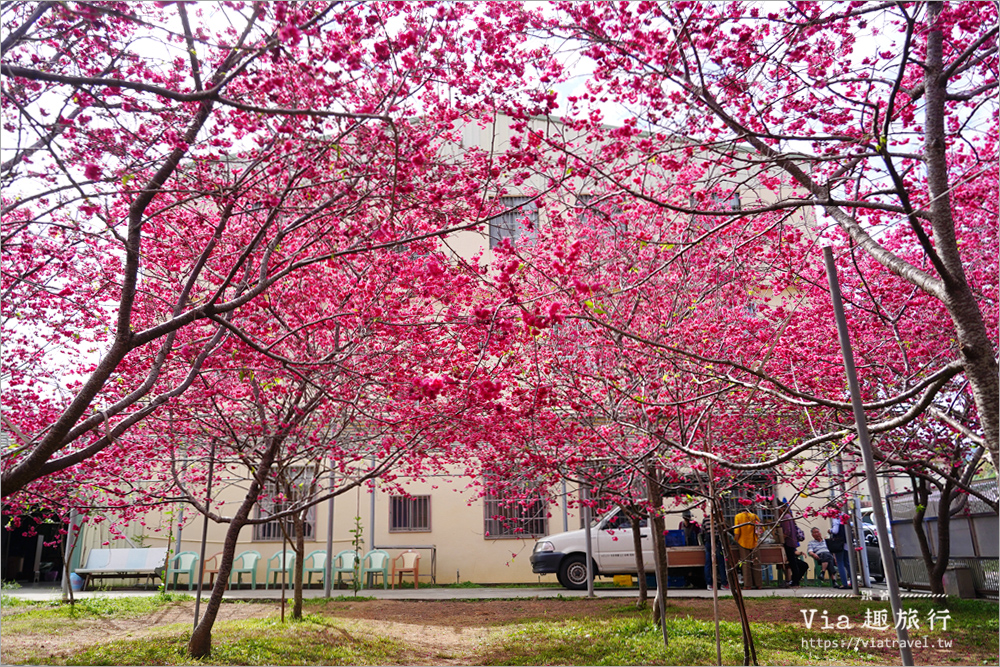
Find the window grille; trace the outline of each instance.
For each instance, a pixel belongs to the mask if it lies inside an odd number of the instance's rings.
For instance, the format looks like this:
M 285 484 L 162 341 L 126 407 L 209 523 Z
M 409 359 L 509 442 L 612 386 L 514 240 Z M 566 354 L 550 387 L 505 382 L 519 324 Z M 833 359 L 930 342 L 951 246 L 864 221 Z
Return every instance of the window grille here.
M 428 494 L 421 496 L 390 496 L 389 532 L 425 532 L 431 530 L 430 517 L 430 502 L 431 498 Z
M 542 537 L 547 534 L 547 505 L 539 489 L 533 489 L 523 484 L 517 492 L 511 494 L 519 497 L 509 498 L 501 498 L 494 489 L 488 489 L 484 499 L 484 536 L 489 539 Z
M 738 190 L 734 190 L 729 195 L 723 195 L 714 193 L 710 196 L 714 207 L 721 209 L 725 209 L 727 208 L 732 211 L 740 211 L 741 207 L 740 196 Z
M 732 528 L 735 524 L 735 516 L 744 511 L 746 506 L 738 501 L 742 499 L 754 501 L 757 495 L 767 496 L 775 494 L 774 483 L 765 477 L 755 476 L 750 476 L 733 485 L 727 492 L 721 503 L 721 510 L 727 527 Z M 773 524 L 777 522 L 778 516 L 776 508 L 760 502 L 756 504 L 754 512 L 762 524 Z M 766 543 L 773 543 L 775 540 L 773 532 L 769 531 L 765 535 L 762 541 Z
M 291 493 L 283 498 L 280 485 L 274 480 L 268 480 L 263 498 L 258 501 L 255 510 L 255 518 L 263 518 L 285 511 L 310 495 L 313 477 L 313 468 L 298 467 L 285 471 L 291 487 Z M 284 538 L 280 522 L 285 521 L 290 539 L 295 539 L 294 525 L 290 517 L 254 525 L 253 541 L 279 541 Z M 311 506 L 306 512 L 303 524 L 303 535 L 306 540 L 315 540 L 315 506 Z
M 500 203 L 505 212 L 489 219 L 490 243 L 490 249 L 495 248 L 506 237 L 516 242 L 519 238 L 527 238 L 533 229 L 537 227 L 539 216 L 537 207 L 530 197 L 501 197 Z

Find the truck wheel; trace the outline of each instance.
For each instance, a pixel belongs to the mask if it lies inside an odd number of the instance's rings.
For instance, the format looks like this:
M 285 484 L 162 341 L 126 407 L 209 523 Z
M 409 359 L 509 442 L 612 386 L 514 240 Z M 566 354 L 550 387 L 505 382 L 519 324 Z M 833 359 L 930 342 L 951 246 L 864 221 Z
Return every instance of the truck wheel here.
M 561 564 L 559 569 L 558 578 L 560 582 L 565 588 L 573 590 L 582 590 L 587 588 L 587 568 L 585 555 L 579 554 L 575 554 L 564 559 Z

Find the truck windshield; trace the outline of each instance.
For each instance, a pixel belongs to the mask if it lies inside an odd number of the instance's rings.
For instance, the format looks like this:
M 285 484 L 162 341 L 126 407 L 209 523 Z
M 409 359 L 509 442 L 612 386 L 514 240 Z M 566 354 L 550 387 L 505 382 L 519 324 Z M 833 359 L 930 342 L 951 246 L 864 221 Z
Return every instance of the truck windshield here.
M 596 528 L 603 522 L 607 521 L 613 523 L 615 522 L 615 517 L 620 512 L 619 508 L 616 508 L 592 520 L 591 527 Z

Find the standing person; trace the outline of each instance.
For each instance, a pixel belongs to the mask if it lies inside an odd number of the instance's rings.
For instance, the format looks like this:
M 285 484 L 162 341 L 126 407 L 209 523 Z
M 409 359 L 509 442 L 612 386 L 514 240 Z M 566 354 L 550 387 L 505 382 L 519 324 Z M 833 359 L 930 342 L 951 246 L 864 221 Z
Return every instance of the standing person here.
M 757 551 L 758 539 L 759 517 L 752 512 L 753 505 L 748 505 L 744 511 L 736 515 L 734 522 L 734 534 L 738 547 L 740 561 L 742 565 L 743 587 L 758 590 L 762 587 L 762 573 L 759 555 Z
M 728 588 L 728 582 L 725 555 L 725 530 L 715 529 L 716 553 L 716 565 L 720 591 Z M 704 578 L 709 591 L 713 588 L 711 541 L 711 518 L 707 515 L 703 522 L 703 528 L 701 535 L 705 550 Z
M 792 515 L 791 508 L 786 506 L 783 517 L 780 524 L 783 535 L 783 545 L 786 557 L 786 579 L 791 587 L 799 586 L 803 573 L 800 568 L 796 555 L 796 551 L 804 534 L 800 537 L 801 531 L 798 527 Z
M 842 525 L 840 518 L 833 518 L 832 525 L 826 543 L 829 550 L 833 555 L 835 559 L 840 580 L 840 588 L 844 589 L 850 588 L 849 567 L 848 560 L 849 554 L 847 550 L 846 539 L 846 527 Z

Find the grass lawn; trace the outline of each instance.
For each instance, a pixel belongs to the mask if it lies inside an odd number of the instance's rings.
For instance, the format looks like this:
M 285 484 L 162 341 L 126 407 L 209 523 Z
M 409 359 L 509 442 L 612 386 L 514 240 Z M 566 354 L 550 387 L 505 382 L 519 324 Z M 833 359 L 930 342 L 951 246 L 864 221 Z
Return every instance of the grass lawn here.
M 198 664 L 221 665 L 364 665 L 403 664 L 404 646 L 392 639 L 375 637 L 358 637 L 344 630 L 342 621 L 307 614 L 301 621 L 281 623 L 277 617 L 221 622 L 213 632 L 213 647 L 211 658 L 206 661 L 193 660 L 186 652 L 190 629 L 189 624 L 174 624 L 159 628 L 155 634 L 139 639 L 117 640 L 87 648 L 64 660 L 41 662 L 37 664 L 98 665 L 179 665 Z
M 537 621 L 498 632 L 494 637 L 489 664 L 504 665 L 550 664 L 627 665 L 681 665 L 716 664 L 714 621 L 704 608 L 692 609 L 689 603 L 682 601 L 673 603 L 667 612 L 669 645 L 665 647 L 660 629 L 649 622 L 648 615 L 627 606 L 604 615 L 556 622 Z M 888 602 L 865 602 L 850 597 L 812 600 L 750 599 L 746 600 L 759 664 L 789 665 L 812 664 L 900 664 L 894 629 L 879 631 L 862 628 L 868 610 L 889 610 Z M 904 600 L 904 609 L 915 609 L 922 628 L 909 631 L 910 639 L 919 643 L 914 649 L 917 664 L 997 664 L 998 628 L 997 605 L 991 602 L 953 600 L 946 604 L 951 616 L 947 629 L 930 630 L 925 618 L 935 608 L 940 614 L 942 607 L 928 600 Z M 723 664 L 743 664 L 742 630 L 731 604 L 719 624 Z M 823 629 L 823 612 L 834 627 L 841 615 L 848 617 L 851 628 Z M 817 609 L 811 629 L 806 629 L 801 610 Z
M 172 595 L 141 598 L 94 598 L 79 601 L 75 608 L 51 603 L 20 603 L 4 595 L 2 662 L 9 664 L 169 665 L 174 664 L 248 665 L 293 664 L 375 665 L 398 664 L 473 664 L 648 665 L 715 664 L 715 634 L 710 600 L 671 600 L 667 611 L 669 643 L 665 648 L 659 628 L 651 624 L 649 609 L 638 610 L 631 599 L 532 599 L 477 601 L 389 601 L 349 597 L 309 601 L 303 621 L 280 623 L 277 603 L 225 603 L 213 634 L 213 655 L 202 663 L 185 655 L 194 604 L 190 597 Z M 865 619 L 888 609 L 888 603 L 850 598 L 758 598 L 746 600 L 760 664 L 830 664 L 873 665 L 900 664 L 894 631 L 864 628 Z M 904 608 L 911 610 L 920 625 L 910 632 L 917 664 L 998 664 L 998 608 L 996 602 L 951 600 L 943 604 L 921 599 L 905 599 Z M 722 602 L 720 627 L 723 664 L 743 664 L 743 648 L 739 622 L 732 600 Z M 947 628 L 930 629 L 927 619 L 933 611 L 939 618 L 948 609 Z M 816 610 L 812 627 L 807 629 L 802 611 Z M 842 628 L 824 629 L 824 613 L 830 625 Z

